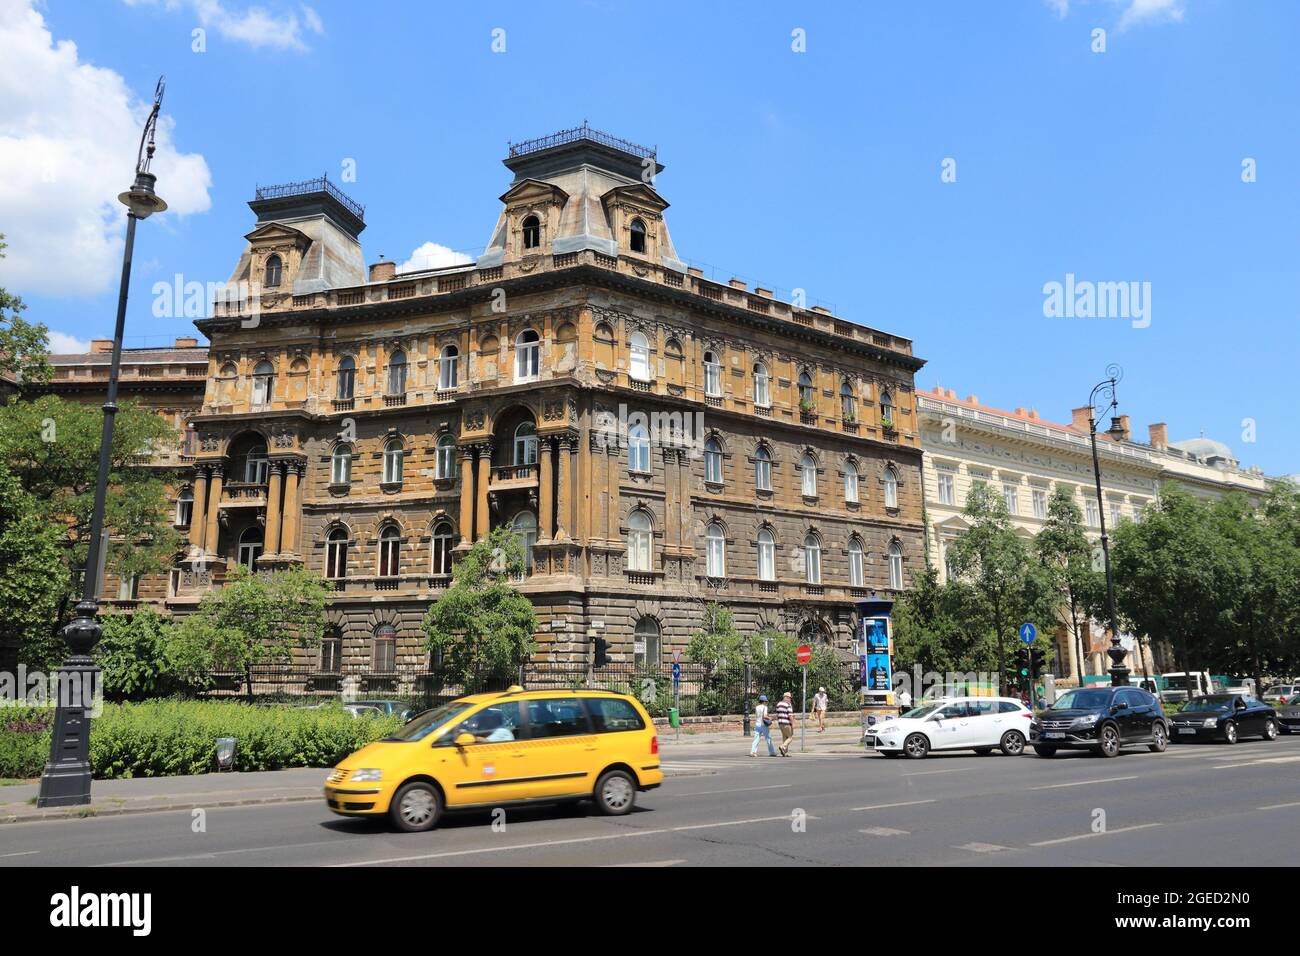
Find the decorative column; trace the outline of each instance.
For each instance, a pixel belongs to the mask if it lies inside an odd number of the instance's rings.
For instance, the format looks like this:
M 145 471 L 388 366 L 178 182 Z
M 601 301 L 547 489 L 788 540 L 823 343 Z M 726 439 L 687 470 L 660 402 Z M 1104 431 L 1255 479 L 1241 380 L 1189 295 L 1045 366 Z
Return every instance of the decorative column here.
M 264 541 L 264 556 L 278 555 L 280 551 L 281 509 L 281 493 L 285 463 L 272 461 L 269 472 L 266 518 Z
M 460 450 L 461 469 L 460 488 L 460 546 L 468 548 L 473 538 L 474 494 L 474 466 L 475 446 L 469 445 Z
M 298 543 L 298 533 L 301 509 L 299 498 L 299 491 L 305 471 L 304 463 L 290 462 L 286 468 L 280 554 L 295 555 L 299 554 Z
M 475 540 L 485 538 L 490 530 L 488 492 L 490 478 L 492 443 L 484 442 L 477 449 L 478 461 L 477 513 L 476 517 Z
M 557 451 L 559 458 L 556 525 L 557 529 L 556 536 L 564 535 L 570 538 L 574 529 L 572 522 L 573 492 L 571 484 L 571 450 L 574 443 L 570 434 L 559 435 L 557 442 Z
M 209 506 L 207 510 L 205 538 L 205 553 L 217 555 L 219 543 L 218 517 L 220 509 L 223 486 L 223 468 L 219 465 L 212 467 L 212 472 L 209 484 Z
M 539 524 L 540 540 L 551 540 L 554 534 L 552 478 L 552 445 L 550 437 L 542 437 L 539 442 Z
M 189 542 L 196 550 L 201 552 L 203 548 L 206 517 L 206 500 L 208 484 L 208 470 L 204 465 L 195 468 L 195 478 L 193 486 L 193 504 L 188 535 Z

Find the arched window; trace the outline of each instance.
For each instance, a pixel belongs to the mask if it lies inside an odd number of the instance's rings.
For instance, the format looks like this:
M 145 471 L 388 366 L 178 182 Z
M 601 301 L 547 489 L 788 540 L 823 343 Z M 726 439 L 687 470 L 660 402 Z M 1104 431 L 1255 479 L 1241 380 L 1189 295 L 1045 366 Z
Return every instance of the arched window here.
M 634 632 L 634 662 L 636 666 L 659 666 L 661 652 L 661 637 L 659 624 L 655 619 L 649 616 L 643 616 L 636 624 Z
M 845 464 L 844 479 L 845 499 L 846 503 L 856 504 L 859 500 L 859 479 L 856 463 L 850 458 Z
M 431 571 L 432 575 L 450 575 L 452 571 L 452 563 L 453 533 L 451 524 L 446 521 L 441 521 L 434 526 L 432 537 Z
M 755 453 L 755 486 L 757 491 L 772 491 L 771 479 L 772 475 L 772 461 L 771 454 L 765 445 L 759 445 Z
M 898 477 L 897 473 L 891 465 L 886 470 L 884 478 L 884 501 L 886 508 L 894 509 L 898 507 Z
M 840 390 L 841 414 L 842 420 L 846 422 L 852 422 L 856 420 L 856 402 L 851 385 L 848 379 L 843 379 Z
M 646 228 L 644 222 L 639 218 L 635 218 L 630 225 L 630 243 L 631 251 L 642 254 L 646 253 Z
M 849 541 L 849 582 L 851 587 L 864 587 L 864 552 L 861 540 L 855 535 Z
M 336 397 L 340 400 L 349 400 L 354 397 L 355 381 L 355 360 L 350 356 L 344 356 L 339 362 L 337 372 L 337 388 Z
M 443 390 L 450 390 L 458 388 L 458 349 L 453 345 L 447 345 L 441 351 L 439 361 L 439 374 L 438 389 Z
M 326 549 L 326 578 L 335 580 L 347 578 L 348 544 L 348 532 L 342 528 L 335 528 L 328 534 Z
M 821 581 L 821 541 L 815 532 L 809 532 L 804 539 L 806 582 L 811 585 L 819 585 Z
M 257 406 L 264 406 L 270 404 L 273 398 L 274 382 L 274 368 L 269 361 L 262 360 L 255 367 L 253 377 L 252 405 Z
M 809 372 L 805 370 L 800 372 L 798 379 L 798 389 L 800 405 L 805 411 L 811 411 L 815 406 L 815 395 L 813 382 Z
M 756 407 L 771 408 L 770 381 L 770 374 L 765 364 L 761 362 L 755 364 L 753 368 L 754 382 L 754 400 Z
M 403 351 L 397 350 L 390 356 L 388 370 L 388 385 L 387 394 L 391 396 L 405 395 L 406 389 L 407 367 L 406 357 Z
M 525 567 L 527 573 L 531 573 L 533 569 L 533 549 L 537 539 L 537 516 L 531 511 L 525 510 L 518 513 L 512 521 L 512 528 L 515 534 L 519 539 L 524 551 Z
M 176 503 L 175 525 L 182 527 L 188 527 L 192 519 L 194 499 L 193 490 L 186 488 L 179 493 Z
M 649 346 L 647 337 L 643 332 L 633 331 L 629 336 L 630 361 L 629 366 L 629 373 L 631 378 L 638 381 L 649 381 L 651 377 L 649 358 Z
M 726 545 L 724 528 L 718 523 L 713 521 L 708 527 L 706 533 L 706 575 L 711 578 L 722 578 L 726 576 Z
M 514 434 L 512 464 L 517 466 L 536 463 L 538 455 L 538 441 L 535 424 L 529 420 L 518 424 Z
M 537 332 L 531 329 L 526 329 L 519 334 L 516 341 L 515 381 L 529 381 L 537 378 L 540 373 L 540 338 Z
M 244 482 L 252 484 L 267 484 L 269 480 L 269 462 L 267 456 L 267 448 L 265 444 L 255 444 L 248 449 L 244 461 Z
M 703 355 L 705 380 L 705 393 L 709 396 L 718 397 L 722 395 L 721 373 L 722 369 L 717 352 L 707 351 Z
M 238 543 L 238 562 L 252 571 L 255 567 L 256 559 L 263 553 L 263 532 L 260 526 L 254 525 L 241 533 Z
M 451 435 L 445 435 L 438 439 L 436 448 L 437 452 L 436 456 L 435 479 L 452 480 L 455 474 L 454 459 L 456 445 L 455 440 Z
M 378 577 L 387 578 L 397 577 L 400 572 L 400 555 L 401 539 L 400 530 L 394 524 L 387 524 L 380 533 L 379 544 Z
M 801 481 L 801 491 L 803 497 L 817 497 L 817 464 L 812 455 L 806 453 L 802 458 L 800 463 Z
M 650 571 L 652 567 L 652 526 L 650 517 L 644 510 L 638 509 L 631 513 L 628 520 L 627 565 L 629 571 Z
M 351 483 L 352 457 L 352 447 L 348 444 L 340 444 L 334 449 L 331 459 L 331 484 L 338 485 L 346 485 Z
M 522 226 L 524 249 L 535 249 L 540 247 L 540 222 L 537 216 L 533 215 L 529 215 L 524 220 Z
M 396 654 L 397 632 L 396 627 L 390 624 L 382 624 L 375 629 L 372 653 L 372 673 L 390 673 L 396 670 Z
M 723 455 L 721 443 L 715 438 L 709 438 L 704 444 L 705 468 L 705 480 L 710 483 L 719 484 L 723 483 Z
M 758 578 L 763 581 L 775 581 L 775 537 L 769 529 L 764 528 L 759 531 L 757 542 L 758 550 Z
M 891 393 L 887 390 L 883 390 L 880 395 L 880 416 L 882 425 L 889 427 L 893 425 L 895 410 L 892 399 Z
M 630 472 L 649 473 L 651 469 L 650 464 L 650 441 L 647 427 L 641 423 L 631 425 L 628 432 L 628 466 Z
M 391 438 L 385 444 L 383 456 L 383 482 L 387 484 L 400 484 L 403 479 L 404 447 L 400 438 Z
M 887 557 L 889 572 L 890 587 L 895 590 L 903 590 L 903 566 L 902 549 L 898 542 L 892 542 L 889 548 Z
M 282 277 L 282 259 L 277 255 L 273 254 L 266 259 L 265 267 L 264 286 L 268 288 L 275 288 L 280 286 Z

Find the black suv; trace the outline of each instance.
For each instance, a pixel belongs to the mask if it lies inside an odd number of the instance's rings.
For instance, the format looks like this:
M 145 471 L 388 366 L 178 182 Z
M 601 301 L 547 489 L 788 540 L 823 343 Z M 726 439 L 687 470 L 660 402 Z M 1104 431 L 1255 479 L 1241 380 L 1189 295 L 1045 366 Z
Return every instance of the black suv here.
M 1102 686 L 1073 689 L 1063 694 L 1053 706 L 1038 713 L 1030 727 L 1030 740 L 1038 756 L 1050 757 L 1060 749 L 1091 749 L 1105 757 L 1116 757 L 1124 746 L 1145 745 L 1153 752 L 1164 752 L 1168 743 L 1168 722 L 1157 699 L 1144 690 L 1134 687 L 1117 687 Z

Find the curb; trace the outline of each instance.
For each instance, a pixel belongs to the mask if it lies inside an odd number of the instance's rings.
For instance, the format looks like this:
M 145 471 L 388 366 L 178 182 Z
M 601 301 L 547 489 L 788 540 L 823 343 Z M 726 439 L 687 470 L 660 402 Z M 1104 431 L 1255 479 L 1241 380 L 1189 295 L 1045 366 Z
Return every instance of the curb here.
M 118 806 L 102 807 L 93 805 L 77 807 L 45 809 L 29 813 L 0 813 L 0 825 L 67 819 L 90 819 L 101 817 L 172 811 L 306 802 L 323 799 L 319 792 L 311 795 L 301 795 L 235 799 L 196 802 L 192 800 L 144 806 Z

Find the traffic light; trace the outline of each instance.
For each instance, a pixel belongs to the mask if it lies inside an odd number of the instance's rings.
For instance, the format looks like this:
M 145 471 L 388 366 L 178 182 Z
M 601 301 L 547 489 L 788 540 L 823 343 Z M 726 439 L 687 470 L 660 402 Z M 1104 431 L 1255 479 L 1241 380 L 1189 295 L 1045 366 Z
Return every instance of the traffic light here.
M 1031 672 L 1031 653 L 1029 649 L 1022 647 L 1016 651 L 1016 673 L 1021 678 L 1029 677 Z
M 609 644 L 607 640 L 597 636 L 594 641 L 595 653 L 594 667 L 602 667 L 607 665 L 609 661 L 608 656 L 608 648 Z
M 1031 648 L 1030 655 L 1030 666 L 1031 676 L 1036 679 L 1041 675 L 1046 666 L 1046 652 Z

